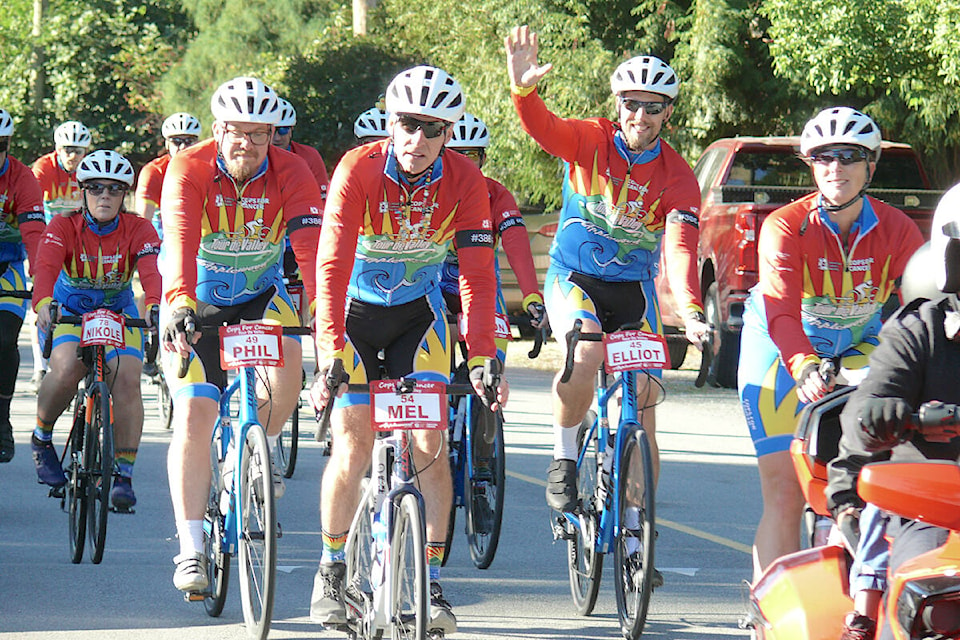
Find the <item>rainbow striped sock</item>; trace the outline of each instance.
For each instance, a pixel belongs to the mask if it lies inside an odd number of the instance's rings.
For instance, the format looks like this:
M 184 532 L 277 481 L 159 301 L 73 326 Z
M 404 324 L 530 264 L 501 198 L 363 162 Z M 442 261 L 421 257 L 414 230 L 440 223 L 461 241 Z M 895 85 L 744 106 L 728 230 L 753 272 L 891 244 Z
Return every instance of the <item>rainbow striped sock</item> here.
M 321 560 L 321 564 L 328 564 L 338 562 L 345 562 L 345 545 L 348 533 L 346 532 L 334 535 L 322 530 L 322 544 L 323 546 Z
M 429 579 L 431 582 L 440 580 L 440 571 L 445 555 L 445 542 L 428 542 L 426 545 L 426 553 L 429 569 Z
M 47 423 L 43 421 L 38 417 L 36 425 L 33 434 L 35 439 L 40 442 L 51 442 L 53 433 L 54 423 Z
M 119 474 L 121 477 L 132 478 L 133 470 L 137 455 L 137 449 L 118 449 L 115 452 L 115 461 L 118 468 Z

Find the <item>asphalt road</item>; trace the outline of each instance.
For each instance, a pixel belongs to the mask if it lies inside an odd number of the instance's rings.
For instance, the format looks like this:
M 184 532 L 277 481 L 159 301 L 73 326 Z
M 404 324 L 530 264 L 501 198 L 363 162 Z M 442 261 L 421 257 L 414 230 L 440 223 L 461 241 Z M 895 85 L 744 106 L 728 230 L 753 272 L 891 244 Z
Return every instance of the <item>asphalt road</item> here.
M 110 515 L 105 557 L 101 565 L 69 563 L 66 515 L 35 478 L 27 442 L 35 420 L 35 398 L 30 387 L 31 359 L 28 345 L 23 341 L 20 380 L 12 408 L 18 450 L 13 461 L 0 467 L 0 636 L 15 638 L 219 638 L 246 638 L 235 581 L 221 618 L 208 618 L 201 604 L 185 602 L 171 583 L 177 546 L 164 462 L 170 434 L 159 427 L 153 389 L 145 380 L 146 428 L 136 467 L 135 484 L 139 500 L 135 515 Z M 759 484 L 752 449 L 733 390 L 694 390 L 692 369 L 666 373 L 667 396 L 657 416 L 663 463 L 657 503 L 658 527 L 656 558 L 667 584 L 655 593 L 644 637 L 674 640 L 718 640 L 749 635 L 736 627 L 744 608 L 744 580 L 750 577 L 750 544 L 760 508 Z M 508 473 L 504 527 L 498 555 L 488 571 L 476 570 L 470 561 L 460 515 L 452 555 L 443 572 L 443 585 L 461 626 L 455 637 L 467 639 L 606 639 L 619 637 L 612 578 L 608 568 L 594 615 L 576 616 L 570 600 L 563 544 L 552 542 L 543 492 L 545 470 L 550 457 L 548 372 L 514 368 L 509 373 L 513 393 L 506 412 Z M 284 535 L 280 542 L 278 587 L 271 638 L 338 638 L 344 635 L 327 631 L 309 621 L 309 597 L 320 550 L 318 507 L 320 475 L 325 462 L 305 415 L 300 460 L 278 509 Z M 68 427 L 61 417 L 54 441 L 61 446 Z

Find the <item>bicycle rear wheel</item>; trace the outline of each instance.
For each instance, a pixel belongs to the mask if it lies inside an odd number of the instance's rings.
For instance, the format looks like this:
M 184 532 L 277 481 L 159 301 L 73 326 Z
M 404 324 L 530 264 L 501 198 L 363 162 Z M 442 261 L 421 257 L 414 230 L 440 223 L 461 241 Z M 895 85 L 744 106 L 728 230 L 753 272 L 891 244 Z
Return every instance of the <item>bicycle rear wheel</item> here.
M 97 383 L 88 399 L 90 418 L 86 425 L 86 440 L 85 444 L 89 482 L 87 495 L 89 504 L 87 530 L 92 548 L 91 561 L 97 565 L 102 561 L 105 545 L 108 515 L 110 508 L 110 495 L 113 477 L 114 457 L 113 422 L 111 398 L 104 385 Z
M 222 487 L 221 472 L 219 458 L 219 435 L 211 442 L 211 461 L 212 479 L 208 503 L 203 525 L 204 531 L 204 552 L 207 558 L 208 593 L 204 596 L 204 606 L 208 616 L 217 617 L 222 613 L 227 595 L 230 570 L 230 555 L 224 551 L 224 519 L 220 512 L 219 504 Z
M 282 473 L 285 478 L 290 478 L 293 474 L 296 466 L 298 451 L 299 427 L 299 411 L 302 404 L 302 400 L 298 398 L 296 405 L 292 414 L 282 428 L 277 444 L 278 462 L 281 466 Z
M 240 471 L 240 529 L 238 537 L 238 563 L 241 577 L 240 586 L 243 613 L 248 632 L 253 638 L 266 639 L 270 627 L 275 589 L 276 550 L 276 519 L 271 470 L 270 454 L 265 433 L 260 425 L 252 425 L 246 433 Z
M 64 459 L 68 461 L 67 475 L 68 479 L 64 491 L 65 506 L 69 516 L 68 525 L 71 563 L 81 563 L 85 546 L 87 515 L 87 479 L 83 471 L 84 451 L 83 443 L 84 431 L 84 405 L 78 399 L 75 404 L 73 425 L 66 444 L 67 449 Z
M 425 521 L 417 497 L 412 494 L 404 494 L 395 506 L 394 528 L 390 546 L 392 596 L 391 611 L 391 637 L 395 640 L 425 640 L 428 620 L 428 590 L 425 548 L 426 544 Z
M 578 613 L 585 616 L 591 613 L 595 605 L 599 590 L 602 571 L 603 557 L 596 549 L 597 523 L 599 519 L 594 500 L 598 480 L 597 469 L 598 440 L 595 432 L 588 442 L 584 442 L 596 419 L 596 413 L 591 410 L 586 415 L 578 429 L 578 450 L 585 451 L 578 475 L 578 489 L 581 506 L 579 516 L 579 523 L 575 525 L 567 521 L 566 526 L 568 536 L 568 570 L 572 597 Z
M 464 500 L 467 518 L 466 532 L 472 560 L 478 569 L 487 569 L 495 557 L 500 535 L 504 503 L 505 459 L 502 418 L 500 414 L 491 412 L 479 401 L 474 401 L 471 424 L 475 426 L 472 442 L 472 476 L 464 480 Z M 492 442 L 487 442 L 484 435 L 493 433 Z
M 173 411 L 173 402 L 165 379 L 161 370 L 156 379 L 155 383 L 158 387 L 157 394 L 157 408 L 161 423 L 164 429 L 170 429 L 172 425 Z
M 635 640 L 640 637 L 644 626 L 650 597 L 653 590 L 655 521 L 655 493 L 651 452 L 645 431 L 639 427 L 635 427 L 626 439 L 621 460 L 617 492 L 618 508 L 618 531 L 614 550 L 616 599 L 622 634 L 629 640 Z

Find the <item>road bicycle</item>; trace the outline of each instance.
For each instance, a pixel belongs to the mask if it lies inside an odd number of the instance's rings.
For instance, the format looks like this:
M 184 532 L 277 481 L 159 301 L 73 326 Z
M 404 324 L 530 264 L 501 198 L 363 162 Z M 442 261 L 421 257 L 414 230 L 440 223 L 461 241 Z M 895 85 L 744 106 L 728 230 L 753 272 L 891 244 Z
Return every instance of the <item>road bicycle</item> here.
M 205 591 L 185 594 L 186 601 L 203 601 L 207 614 L 215 618 L 222 613 L 228 590 L 231 556 L 238 556 L 241 602 L 245 625 L 249 636 L 263 640 L 269 633 L 276 588 L 275 579 L 279 531 L 273 489 L 271 456 L 264 427 L 258 421 L 257 366 L 283 366 L 282 335 L 303 335 L 310 332 L 308 328 L 251 323 L 216 327 L 202 327 L 206 330 L 219 329 L 221 345 L 221 366 L 237 373 L 221 395 L 218 419 L 213 430 L 210 455 L 212 481 L 203 525 L 209 587 Z M 184 377 L 189 360 L 181 361 L 179 376 Z M 187 326 L 185 332 L 189 337 L 197 328 Z
M 296 467 L 299 446 L 299 413 L 304 401 L 298 396 L 296 407 L 282 429 L 277 445 L 277 461 L 285 478 L 291 478 Z M 284 283 L 295 308 L 298 317 L 303 321 L 301 314 L 302 302 L 304 291 L 303 283 L 295 278 L 285 278 Z M 304 371 L 301 382 L 301 391 L 306 388 L 306 375 Z
M 157 366 L 155 375 L 149 376 L 152 385 L 157 388 L 156 405 L 158 415 L 162 427 L 168 430 L 172 428 L 173 410 L 173 403 L 162 367 Z M 159 333 L 152 333 L 148 335 L 147 343 L 148 356 L 151 352 L 155 356 L 158 351 L 159 343 Z M 147 362 L 151 361 L 148 357 Z
M 375 440 L 370 477 L 362 480 L 360 501 L 353 517 L 346 542 L 345 602 L 348 622 L 340 628 L 353 640 L 382 638 L 426 640 L 443 638 L 443 632 L 428 629 L 429 615 L 428 572 L 426 562 L 426 523 L 423 497 L 417 486 L 417 472 L 413 464 L 409 428 L 445 429 L 447 395 L 466 395 L 475 393 L 471 384 L 451 384 L 402 378 L 398 380 L 380 380 L 365 384 L 348 384 L 348 393 L 371 393 L 371 409 L 378 436 Z M 332 398 L 345 378 L 341 362 L 336 360 L 324 380 Z M 317 416 L 323 429 L 328 423 L 333 404 L 332 399 Z M 496 388 L 498 379 L 488 378 L 485 382 L 486 388 Z
M 613 551 L 615 590 L 621 631 L 625 638 L 634 640 L 641 635 L 654 585 L 655 493 L 652 456 L 648 437 L 638 417 L 646 406 L 640 408 L 637 398 L 637 374 L 644 375 L 654 384 L 660 383 L 645 370 L 669 366 L 666 344 L 662 337 L 626 326 L 611 334 L 582 332 L 582 320 L 577 320 L 567 336 L 567 358 L 561 381 L 566 383 L 573 370 L 575 348 L 579 341 L 604 341 L 605 363 L 598 371 L 595 409 L 588 412 L 578 430 L 578 503 L 574 511 L 558 514 L 553 521 L 554 538 L 568 543 L 568 570 L 573 600 L 580 615 L 589 615 L 593 610 L 599 590 L 604 555 Z M 616 430 L 611 429 L 608 405 L 619 394 L 622 405 Z
M 108 347 L 121 348 L 125 347 L 124 328 L 147 328 L 147 321 L 123 316 L 102 308 L 79 316 L 60 316 L 59 303 L 53 300 L 50 304 L 50 322 L 44 339 L 43 358 L 50 358 L 56 324 L 81 325 L 80 343 L 77 348 L 77 356 L 86 366 L 87 372 L 75 398 L 72 424 L 61 459 L 61 465 L 67 476 L 66 485 L 50 490 L 50 496 L 60 499 L 62 509 L 68 513 L 69 550 L 71 562 L 80 563 L 84 554 L 85 537 L 89 538 L 91 550 L 90 560 L 99 565 L 104 555 L 111 490 L 115 474 L 113 404 L 109 386 L 106 381 L 106 351 Z M 119 513 L 133 513 L 128 510 Z

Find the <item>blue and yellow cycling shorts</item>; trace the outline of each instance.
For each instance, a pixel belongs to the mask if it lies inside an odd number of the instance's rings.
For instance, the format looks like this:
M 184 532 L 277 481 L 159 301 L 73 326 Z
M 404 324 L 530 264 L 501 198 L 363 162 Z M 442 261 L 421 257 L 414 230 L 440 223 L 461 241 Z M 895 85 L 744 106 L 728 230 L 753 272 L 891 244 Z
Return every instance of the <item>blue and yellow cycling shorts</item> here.
M 2 291 L 22 291 L 27 290 L 28 284 L 23 260 L 9 263 L 6 269 L 0 277 L 0 310 L 12 313 L 23 320 L 31 300 L 9 297 L 3 297 Z
M 804 406 L 796 394 L 796 383 L 781 359 L 778 349 L 768 333 L 748 320 L 749 311 L 742 331 L 738 378 L 738 390 L 742 408 L 753 443 L 758 457 L 778 452 L 788 451 L 797 425 L 797 421 Z M 848 348 L 840 356 L 842 369 L 859 370 L 869 365 L 869 356 L 878 344 L 877 336 L 871 336 L 861 343 Z

